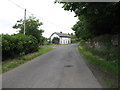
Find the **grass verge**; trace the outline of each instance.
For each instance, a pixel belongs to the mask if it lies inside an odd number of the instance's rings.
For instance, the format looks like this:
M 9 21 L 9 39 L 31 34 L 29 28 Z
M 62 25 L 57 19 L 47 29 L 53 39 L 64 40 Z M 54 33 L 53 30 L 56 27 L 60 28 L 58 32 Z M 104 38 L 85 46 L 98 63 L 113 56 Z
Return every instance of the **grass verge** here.
M 0 73 L 3 73 L 8 71 L 26 62 L 31 60 L 36 57 L 45 53 L 53 49 L 50 47 L 42 46 L 40 47 L 38 52 L 31 53 L 17 58 L 13 59 L 6 60 L 3 62 L 2 63 L 2 71 L 0 67 L 0 70 L 1 72 Z
M 114 83 L 114 81 L 109 79 L 104 76 L 103 78 L 102 76 L 102 80 L 108 84 L 106 85 L 108 85 L 114 88 L 118 87 L 118 83 L 117 85 L 115 81 Z
M 105 72 L 106 72 L 113 76 L 114 77 L 118 77 L 118 67 L 113 65 L 107 61 L 102 58 L 98 56 L 93 55 L 92 53 L 86 50 L 84 46 L 80 45 L 78 47 L 79 52 L 84 56 L 87 61 L 94 65 L 98 67 Z M 112 87 L 116 87 L 117 85 L 112 81 L 104 77 L 104 79 L 103 79 L 108 85 Z
M 90 62 L 93 64 L 94 64 L 103 69 L 107 72 L 108 72 L 116 76 L 117 74 L 118 76 L 118 67 L 116 67 L 110 63 L 106 61 L 98 56 L 94 56 L 93 54 L 88 51 L 85 50 L 84 47 L 80 46 L 78 46 L 78 49 L 81 54 Z

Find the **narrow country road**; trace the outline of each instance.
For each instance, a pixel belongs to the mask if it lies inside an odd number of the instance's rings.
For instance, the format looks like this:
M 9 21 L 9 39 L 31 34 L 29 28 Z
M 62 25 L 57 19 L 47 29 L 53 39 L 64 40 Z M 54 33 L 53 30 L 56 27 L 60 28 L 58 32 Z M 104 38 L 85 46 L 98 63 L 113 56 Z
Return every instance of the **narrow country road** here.
M 2 78 L 3 80 L 2 84 L 3 88 L 102 88 L 102 87 L 93 74 L 86 64 L 84 60 L 81 56 L 77 50 L 77 46 L 76 44 L 73 44 L 69 45 L 65 45 L 56 47 L 55 49 L 34 59 L 14 69 L 3 74 Z

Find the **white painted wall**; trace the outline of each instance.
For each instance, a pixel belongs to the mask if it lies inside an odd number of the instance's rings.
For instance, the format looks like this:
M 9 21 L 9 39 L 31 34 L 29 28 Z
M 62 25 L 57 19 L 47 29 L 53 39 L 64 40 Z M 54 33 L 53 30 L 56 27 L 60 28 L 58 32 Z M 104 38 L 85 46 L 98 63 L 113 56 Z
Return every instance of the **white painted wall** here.
M 69 43 L 71 43 L 71 38 L 69 38 Z
M 58 37 L 60 39 L 59 43 L 62 44 L 67 44 L 71 43 L 71 38 L 63 37 L 62 38 L 57 35 L 58 34 L 54 34 L 52 35 L 50 40 L 52 41 L 54 37 Z
M 68 40 L 70 39 L 66 37 L 62 37 L 61 40 L 60 44 L 67 44 L 71 41 Z

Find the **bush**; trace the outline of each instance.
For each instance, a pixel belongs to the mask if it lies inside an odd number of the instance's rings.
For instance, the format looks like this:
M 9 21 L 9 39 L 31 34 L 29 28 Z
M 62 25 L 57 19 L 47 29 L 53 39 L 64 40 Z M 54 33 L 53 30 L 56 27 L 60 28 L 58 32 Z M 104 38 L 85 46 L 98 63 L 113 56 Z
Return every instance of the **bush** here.
M 35 37 L 33 36 L 29 36 L 21 34 L 17 34 L 13 35 L 2 35 L 2 56 L 3 60 L 10 58 L 11 58 L 22 55 L 37 51 L 38 49 L 38 43 Z

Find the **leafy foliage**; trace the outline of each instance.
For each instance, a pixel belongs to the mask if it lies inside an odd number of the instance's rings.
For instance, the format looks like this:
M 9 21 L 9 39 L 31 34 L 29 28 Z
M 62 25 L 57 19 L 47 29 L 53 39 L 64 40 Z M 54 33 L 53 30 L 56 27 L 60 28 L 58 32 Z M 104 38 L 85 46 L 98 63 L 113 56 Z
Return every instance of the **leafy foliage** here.
M 42 34 L 44 31 L 40 29 L 39 30 L 39 26 L 40 26 L 44 23 L 40 22 L 39 21 L 39 20 L 34 17 L 29 17 L 29 18 L 25 20 L 26 27 L 25 25 L 26 29 L 25 27 L 25 34 L 28 35 L 32 35 L 33 36 L 38 40 L 39 44 L 43 44 L 44 36 L 43 38 Z M 19 29 L 19 33 L 22 33 L 23 35 L 24 29 L 24 25 L 23 27 L 24 20 L 20 19 L 22 20 L 18 20 L 17 22 L 13 27 L 13 28 L 18 29 Z
M 57 37 L 54 37 L 52 41 L 52 43 L 57 44 L 59 44 L 59 40 L 61 40 Z
M 112 36 L 116 35 L 119 36 L 120 32 L 120 2 L 78 2 L 80 3 L 72 2 L 66 2 L 62 4 L 64 5 L 63 6 L 64 10 L 71 11 L 73 11 L 75 13 L 75 17 L 78 17 L 78 21 L 76 23 L 72 28 L 74 30 L 77 37 L 80 40 L 90 41 L 93 45 L 94 46 L 96 41 L 100 46 L 100 48 L 99 50 L 94 48 L 86 48 L 90 51 L 95 55 L 97 55 L 108 60 L 108 61 L 115 62 L 117 65 L 118 61 L 119 55 L 118 55 L 120 51 L 119 43 L 117 45 L 113 45 L 112 42 L 113 41 Z M 120 40 L 118 38 L 114 38 L 118 40 L 117 41 L 118 43 Z M 100 45 L 101 44 L 102 42 L 102 45 Z
M 29 53 L 34 52 L 38 50 L 38 45 L 39 47 L 37 39 L 33 36 L 32 35 L 26 36 L 28 35 L 19 34 L 15 34 L 17 35 L 2 35 L 2 56 L 3 60 L 17 56 L 22 55 Z
M 71 33 L 72 34 L 69 34 L 70 39 L 71 37 L 71 43 L 77 43 L 75 42 L 79 41 L 75 34 Z
M 84 39 L 85 40 L 89 38 L 93 38 L 97 36 L 99 36 L 105 34 L 115 34 L 120 33 L 120 21 L 119 23 L 120 17 L 120 2 L 100 2 L 102 3 L 94 2 L 78 2 L 80 3 L 72 2 L 74 3 L 69 2 L 65 2 L 63 6 L 64 10 L 68 10 L 69 12 L 69 10 L 75 12 L 76 15 L 79 19 L 79 21 L 74 25 L 72 29 L 75 31 L 77 37 L 80 38 Z

